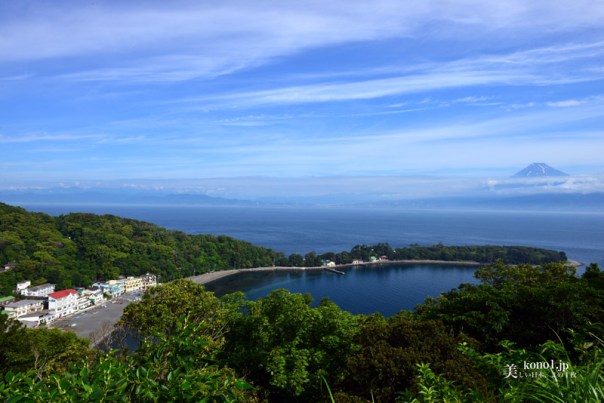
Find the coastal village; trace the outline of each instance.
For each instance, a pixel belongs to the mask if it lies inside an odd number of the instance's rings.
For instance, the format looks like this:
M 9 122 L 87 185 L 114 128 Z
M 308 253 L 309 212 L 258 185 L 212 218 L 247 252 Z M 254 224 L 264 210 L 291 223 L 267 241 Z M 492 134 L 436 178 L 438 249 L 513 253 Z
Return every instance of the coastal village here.
M 17 283 L 13 296 L 6 296 L 0 297 L 0 314 L 16 319 L 29 328 L 34 328 L 44 325 L 48 325 L 61 319 L 66 319 L 90 308 L 104 306 L 108 300 L 115 300 L 125 294 L 143 292 L 149 288 L 157 285 L 157 276 L 148 273 L 138 277 L 131 276 L 92 284 L 91 288 L 80 288 L 60 290 L 55 290 L 55 284 L 48 283 L 32 286 L 30 281 L 24 281 Z M 345 273 L 335 270 L 336 265 L 334 261 L 324 260 L 319 268 L 341 274 Z M 239 270 L 226 270 L 218 273 L 205 273 L 211 276 L 216 274 L 220 277 L 231 274 Z M 384 262 L 389 259 L 385 256 L 378 258 L 372 257 L 370 263 Z M 201 278 L 206 276 L 195 276 L 191 279 L 197 282 L 204 283 Z M 356 260 L 351 265 L 359 265 L 367 262 Z M 276 267 L 256 269 L 257 270 L 275 270 Z M 304 269 L 306 268 L 293 268 L 289 269 Z M 10 270 L 11 266 L 4 269 Z M 209 277 L 206 281 L 212 281 Z
M 95 283 L 89 288 L 80 288 L 60 290 L 55 290 L 55 285 L 49 283 L 33 286 L 29 280 L 18 283 L 13 296 L 0 297 L 0 313 L 19 321 L 29 328 L 33 328 L 43 325 L 47 325 L 57 320 L 67 318 L 90 308 L 102 306 L 109 300 L 119 297 L 126 293 L 142 292 L 149 288 L 157 285 L 157 279 L 156 275 L 148 273 L 138 277 L 132 276 L 104 282 Z

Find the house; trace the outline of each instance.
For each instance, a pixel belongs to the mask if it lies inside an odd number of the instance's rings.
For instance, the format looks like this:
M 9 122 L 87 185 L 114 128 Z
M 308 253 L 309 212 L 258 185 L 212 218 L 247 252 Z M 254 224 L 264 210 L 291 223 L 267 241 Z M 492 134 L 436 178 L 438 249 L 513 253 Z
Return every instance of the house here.
M 157 275 L 148 273 L 142 276 L 141 277 L 141 278 L 143 282 L 143 289 L 145 290 L 150 287 L 156 286 L 157 284 Z
M 125 291 L 125 280 L 112 280 L 102 283 L 96 283 L 92 286 L 99 287 L 103 292 L 115 297 L 122 295 Z
M 90 299 L 87 295 L 80 293 L 78 295 L 76 304 L 77 308 L 76 310 L 82 310 L 87 308 L 93 305 L 92 301 Z
M 77 302 L 78 310 L 86 309 L 91 306 L 98 305 L 104 302 L 104 298 L 101 287 L 94 287 L 91 289 L 78 289 L 78 298 Z
M 17 283 L 16 289 L 16 293 L 21 295 L 21 291 L 31 286 L 31 281 L 27 280 L 22 282 Z
M 4 306 L 4 311 L 8 314 L 9 318 L 17 318 L 24 315 L 34 312 L 40 311 L 44 309 L 44 301 L 38 300 L 33 300 L 26 299 L 15 302 L 9 303 Z
M 142 289 L 144 285 L 143 283 L 143 279 L 140 277 L 131 277 L 131 276 L 126 279 L 125 278 L 124 284 L 125 292 L 129 292 L 136 291 Z
M 48 310 L 42 310 L 37 312 L 24 315 L 18 318 L 19 321 L 23 323 L 26 327 L 31 328 L 38 327 L 39 325 L 46 324 L 51 322 L 55 319 L 55 315 L 52 311 Z
M 46 297 L 55 291 L 55 285 L 47 283 L 38 286 L 30 287 L 26 288 L 21 291 L 21 295 L 35 297 Z
M 12 262 L 10 262 L 2 266 L 0 266 L 0 272 L 5 272 L 13 269 L 17 267 L 16 263 Z
M 93 305 L 98 305 L 104 302 L 105 301 L 102 290 L 100 287 L 93 287 L 90 289 L 86 289 L 81 291 L 80 293 L 80 297 L 84 296 L 90 300 L 92 306 Z
M 330 262 L 327 262 L 326 266 L 329 267 L 336 267 L 336 263 L 332 261 L 328 261 Z
M 363 262 L 364 261 L 360 259 L 356 259 L 352 261 L 352 264 L 362 264 Z
M 48 295 L 48 309 L 55 315 L 57 319 L 67 315 L 70 315 L 78 310 L 78 292 L 72 289 L 68 289 L 52 293 Z

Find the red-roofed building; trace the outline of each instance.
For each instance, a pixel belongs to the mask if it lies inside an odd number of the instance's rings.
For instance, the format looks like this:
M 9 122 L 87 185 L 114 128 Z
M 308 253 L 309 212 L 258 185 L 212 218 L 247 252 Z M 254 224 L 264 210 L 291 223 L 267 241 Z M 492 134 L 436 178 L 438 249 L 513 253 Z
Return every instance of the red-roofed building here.
M 48 295 L 48 307 L 51 312 L 54 313 L 57 319 L 70 314 L 74 313 L 78 308 L 78 295 L 77 291 L 71 289 L 54 292 Z

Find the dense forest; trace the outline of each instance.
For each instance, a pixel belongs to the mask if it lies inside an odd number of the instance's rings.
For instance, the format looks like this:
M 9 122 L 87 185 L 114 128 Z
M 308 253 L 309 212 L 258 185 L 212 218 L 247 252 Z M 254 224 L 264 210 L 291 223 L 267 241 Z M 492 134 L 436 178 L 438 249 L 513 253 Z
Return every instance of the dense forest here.
M 332 261 L 338 264 L 349 264 L 356 260 L 369 261 L 373 258 L 385 257 L 389 260 L 430 260 L 475 262 L 488 264 L 501 260 L 509 264 L 541 264 L 553 262 L 563 262 L 567 261 L 566 253 L 544 249 L 521 246 L 494 246 L 490 245 L 472 246 L 447 246 L 440 244 L 429 246 L 421 246 L 416 244 L 405 247 L 392 248 L 388 243 L 380 243 L 373 245 L 356 245 L 348 252 L 333 253 L 329 252 L 319 255 L 314 252 L 309 252 L 304 256 L 293 254 L 289 256 L 289 263 L 293 266 L 317 266 L 326 261 Z
M 148 290 L 140 302 L 127 306 L 121 324 L 135 330 L 140 344 L 136 351 L 117 349 L 106 352 L 86 348 L 87 342 L 57 330 L 27 329 L 0 314 L 0 398 L 10 401 L 104 401 L 377 402 L 485 402 L 489 401 L 596 402 L 604 401 L 604 273 L 593 263 L 580 278 L 572 267 L 559 263 L 509 266 L 499 262 L 476 270 L 480 285 L 464 285 L 416 307 L 415 313 L 403 311 L 389 318 L 381 315 L 352 315 L 326 299 L 313 307 L 311 296 L 277 290 L 257 301 L 248 301 L 241 292 L 219 298 L 185 278 Z
M 0 295 L 10 294 L 18 281 L 30 280 L 34 286 L 47 282 L 54 283 L 60 289 L 91 285 L 95 281 L 113 279 L 121 275 L 139 275 L 147 272 L 158 274 L 160 283 L 214 270 L 271 266 L 288 266 L 305 267 L 321 266 L 327 260 L 342 264 L 349 264 L 356 260 L 366 261 L 384 256 L 391 260 L 421 260 L 425 259 L 490 263 L 500 260 L 512 264 L 524 263 L 539 264 L 550 262 L 567 261 L 564 252 L 517 246 L 414 246 L 394 248 L 385 243 L 355 246 L 348 252 L 318 254 L 311 251 L 304 255 L 294 254 L 290 256 L 226 236 L 194 235 L 164 229 L 150 223 L 108 215 L 76 213 L 54 217 L 46 214 L 28 212 L 24 209 L 0 203 L 0 269 L 6 265 L 15 266 L 10 270 L 0 273 Z
M 58 290 L 78 286 L 88 286 L 97 281 L 117 278 L 121 275 L 138 275 L 150 272 L 158 275 L 161 282 L 214 270 L 270 266 L 280 255 L 269 249 L 255 246 L 248 242 L 240 241 L 227 236 L 191 235 L 176 231 L 170 231 L 149 223 L 114 216 L 77 213 L 54 217 L 40 213 L 34 213 L 0 203 L 0 267 L 13 262 L 17 267 L 0 275 L 0 292 L 5 294 L 14 289 L 17 281 L 28 279 L 35 285 L 47 282 L 57 284 Z

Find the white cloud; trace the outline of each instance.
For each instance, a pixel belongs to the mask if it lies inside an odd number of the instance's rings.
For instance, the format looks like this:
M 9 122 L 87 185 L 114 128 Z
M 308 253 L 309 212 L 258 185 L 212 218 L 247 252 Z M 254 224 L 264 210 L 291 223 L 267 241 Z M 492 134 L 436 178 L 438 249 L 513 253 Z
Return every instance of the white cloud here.
M 431 90 L 471 86 L 512 84 L 533 79 L 530 75 L 522 73 L 510 73 L 501 71 L 477 72 L 434 72 L 421 75 L 370 80 L 340 84 L 322 84 L 290 87 L 217 97 L 218 100 L 243 106 L 281 104 L 290 104 L 316 102 L 328 102 L 361 99 L 371 99 L 396 95 L 431 91 Z
M 509 54 L 486 56 L 477 56 L 445 63 L 425 63 L 411 67 L 407 66 L 407 73 L 384 78 L 358 78 L 354 81 L 340 82 L 326 82 L 314 84 L 287 86 L 279 88 L 244 92 L 235 92 L 215 96 L 184 98 L 175 102 L 198 104 L 203 108 L 238 107 L 249 107 L 269 105 L 298 104 L 370 99 L 456 88 L 491 86 L 533 86 L 556 85 L 595 81 L 604 79 L 604 73 L 573 71 L 569 71 L 566 63 L 585 57 L 585 49 L 598 52 L 604 55 L 604 42 L 598 42 L 555 47 L 540 48 Z M 479 96 L 458 99 L 451 102 L 474 104 L 487 101 L 489 97 Z M 536 103 L 512 104 L 509 108 L 532 107 Z M 430 97 L 420 103 L 432 103 Z
M 80 144 L 84 143 L 101 144 L 121 144 L 139 142 L 144 140 L 145 136 L 119 136 L 111 135 L 89 134 L 76 134 L 54 133 L 35 133 L 37 134 L 11 135 L 4 135 L 0 134 L 0 144 L 15 144 L 34 143 L 57 142 Z
M 563 108 L 568 107 L 572 107 L 581 105 L 582 102 L 577 100 L 566 100 L 564 101 L 549 102 L 548 101 L 547 106 L 554 107 Z
M 32 1 L 21 7 L 3 1 L 0 7 L 0 62 L 27 62 L 34 71 L 37 61 L 64 58 L 74 61 L 72 70 L 58 75 L 83 80 L 123 80 L 172 81 L 225 74 L 308 49 L 343 44 L 398 38 L 440 38 L 454 35 L 462 40 L 475 40 L 477 35 L 486 35 L 496 46 L 498 37 L 510 38 L 537 37 L 567 30 L 583 31 L 599 27 L 604 17 L 604 8 L 600 2 L 577 0 L 571 4 L 566 1 L 532 1 L 510 0 L 503 3 L 485 2 L 481 0 L 406 2 L 391 0 L 361 1 L 307 1 L 295 2 L 255 1 L 197 2 L 189 1 L 128 3 L 124 2 L 101 2 L 93 4 L 47 1 Z M 531 56 L 541 59 L 547 55 L 540 53 Z M 554 49 L 556 55 L 561 49 Z
M 569 177 L 528 178 L 492 179 L 487 181 L 489 187 L 493 192 L 503 195 L 520 195 L 544 193 L 589 193 L 604 192 L 604 177 L 600 176 L 573 176 Z

